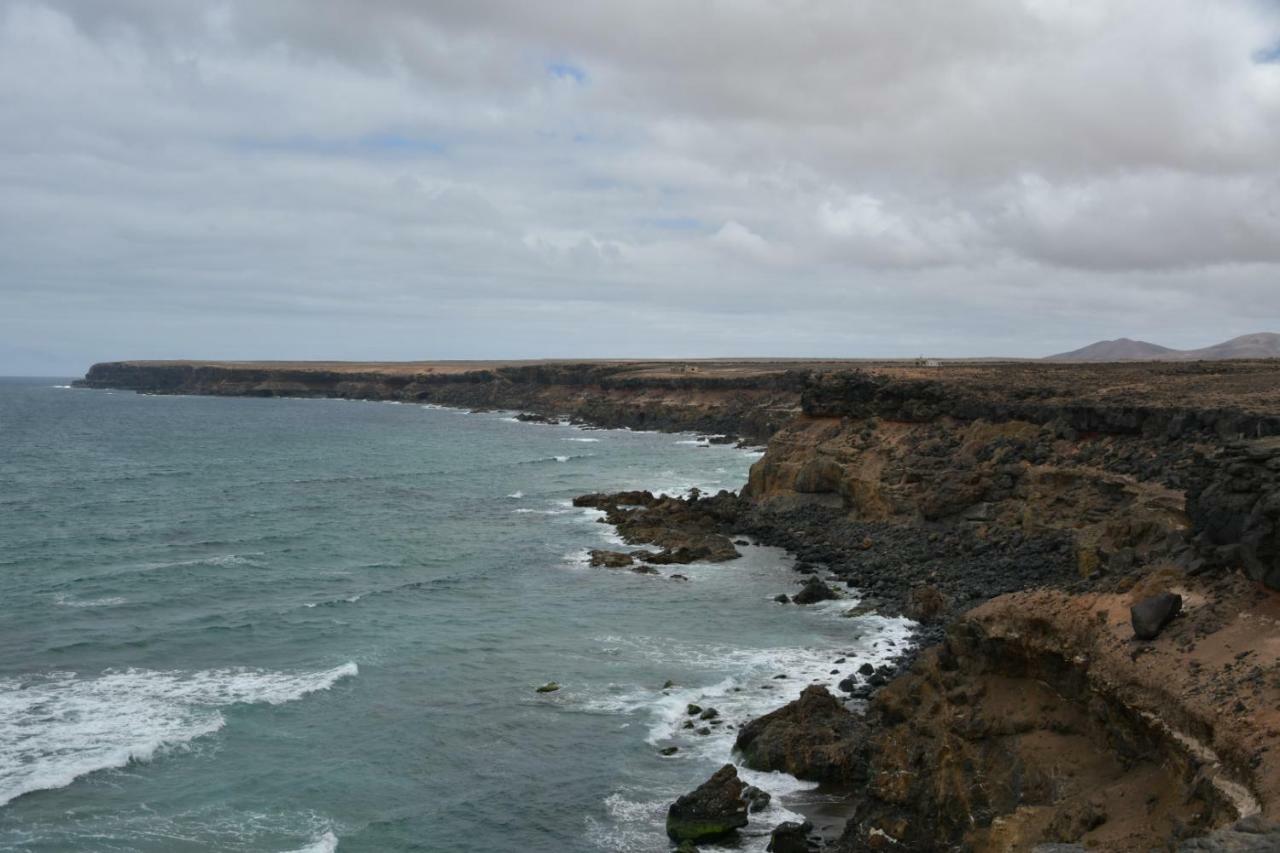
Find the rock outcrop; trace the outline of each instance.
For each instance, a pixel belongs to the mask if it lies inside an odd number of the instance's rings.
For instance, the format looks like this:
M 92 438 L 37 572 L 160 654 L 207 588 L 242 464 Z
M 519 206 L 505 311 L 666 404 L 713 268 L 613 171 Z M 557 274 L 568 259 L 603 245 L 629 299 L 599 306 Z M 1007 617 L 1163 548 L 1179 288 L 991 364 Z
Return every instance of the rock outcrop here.
M 695 842 L 712 841 L 732 835 L 738 829 L 748 824 L 748 804 L 744 797 L 745 786 L 738 777 L 736 769 L 732 764 L 726 764 L 693 792 L 680 797 L 669 807 L 666 823 L 668 837 L 677 842 Z
M 856 761 L 866 731 L 863 719 L 849 711 L 821 685 L 805 687 L 800 697 L 788 705 L 744 725 L 738 734 L 734 748 L 742 754 L 745 765 L 756 770 L 785 772 L 802 779 L 823 782 L 850 783 L 857 781 L 863 769 Z
M 943 644 L 922 654 L 910 672 L 887 685 L 872 700 L 857 760 L 866 779 L 855 814 L 841 841 L 841 850 L 891 849 L 922 851 L 961 847 L 979 852 L 1028 849 L 1040 844 L 1081 844 L 1090 850 L 1120 851 L 1162 849 L 1181 838 L 1204 835 L 1250 815 L 1280 812 L 1280 754 L 1271 755 L 1279 744 L 1280 648 L 1250 649 L 1254 627 L 1280 615 L 1280 604 L 1241 580 L 1183 588 L 1189 612 L 1135 658 L 1130 638 L 1129 607 L 1168 578 L 1150 578 L 1129 591 L 1075 595 L 1051 590 L 1003 596 L 966 614 L 952 625 Z

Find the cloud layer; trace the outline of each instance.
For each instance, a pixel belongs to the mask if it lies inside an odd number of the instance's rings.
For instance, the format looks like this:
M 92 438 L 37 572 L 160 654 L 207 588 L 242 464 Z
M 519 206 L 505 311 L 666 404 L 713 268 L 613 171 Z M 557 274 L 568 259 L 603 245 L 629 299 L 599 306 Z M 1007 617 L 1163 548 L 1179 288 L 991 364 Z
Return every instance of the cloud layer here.
M 1193 346 L 1280 324 L 1280 5 L 1262 0 L 871 2 L 652 0 L 646 3 L 363 0 L 185 3 L 162 0 L 0 0 L 0 372 L 78 373 L 91 360 L 119 357 L 431 358 L 644 355 L 1039 355 L 1122 334 Z

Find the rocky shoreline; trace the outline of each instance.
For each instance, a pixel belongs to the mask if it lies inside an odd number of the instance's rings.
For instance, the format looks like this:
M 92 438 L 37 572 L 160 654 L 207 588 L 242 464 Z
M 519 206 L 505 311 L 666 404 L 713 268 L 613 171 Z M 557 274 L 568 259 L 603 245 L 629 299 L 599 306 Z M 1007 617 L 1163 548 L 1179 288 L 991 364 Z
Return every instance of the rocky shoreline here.
M 819 687 L 738 730 L 743 765 L 843 787 L 851 804 L 844 831 L 825 845 L 834 851 L 926 850 L 1280 850 L 1280 603 L 1280 366 L 1273 362 L 1167 365 L 967 365 L 928 370 L 899 365 L 642 364 L 524 365 L 440 373 L 426 368 L 307 370 L 220 365 L 129 363 L 94 366 L 84 384 L 154 392 L 390 398 L 478 408 L 508 408 L 610 426 L 714 432 L 769 444 L 741 493 L 668 499 L 639 492 L 581 497 L 580 505 L 601 509 L 631 550 L 592 554 L 597 565 L 635 569 L 695 561 L 723 562 L 731 572 L 737 535 L 784 547 L 797 556 L 798 587 L 779 591 L 779 606 L 803 606 L 845 584 L 883 615 L 906 614 L 921 624 L 919 649 L 892 671 L 852 672 L 835 694 Z M 735 776 L 724 769 L 673 810 L 672 840 L 686 850 L 750 821 L 748 796 Z M 810 849 L 806 826 L 780 827 L 772 850 Z

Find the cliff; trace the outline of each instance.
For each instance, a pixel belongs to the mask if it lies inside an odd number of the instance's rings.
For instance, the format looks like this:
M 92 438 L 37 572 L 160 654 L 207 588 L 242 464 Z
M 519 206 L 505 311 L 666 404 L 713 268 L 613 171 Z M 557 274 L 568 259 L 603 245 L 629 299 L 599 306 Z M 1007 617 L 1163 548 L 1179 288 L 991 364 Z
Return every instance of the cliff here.
M 848 697 L 813 693 L 745 728 L 744 761 L 846 786 L 852 810 L 836 850 L 1263 850 L 1280 849 L 1280 715 L 1280 364 L 1269 362 L 1067 365 L 1036 363 L 916 365 L 741 361 L 358 365 L 115 362 L 93 366 L 82 385 L 164 393 L 344 397 L 511 409 L 611 426 L 721 433 L 769 444 L 740 494 L 680 500 L 590 495 L 633 540 L 693 554 L 689 542 L 732 556 L 728 536 L 745 533 L 794 552 L 802 575 L 856 588 L 864 606 L 917 619 L 924 649 L 899 672 L 855 673 L 839 684 Z M 1160 632 L 1139 640 L 1130 608 L 1177 594 L 1182 608 Z
M 322 397 L 427 403 L 475 409 L 512 409 L 550 417 L 563 417 L 600 426 L 723 434 L 760 444 L 798 410 L 800 392 L 810 371 L 784 363 L 720 362 L 710 365 L 665 362 L 413 363 L 364 364 L 354 363 L 124 362 L 95 363 L 77 386 L 122 389 L 148 393 L 270 397 Z

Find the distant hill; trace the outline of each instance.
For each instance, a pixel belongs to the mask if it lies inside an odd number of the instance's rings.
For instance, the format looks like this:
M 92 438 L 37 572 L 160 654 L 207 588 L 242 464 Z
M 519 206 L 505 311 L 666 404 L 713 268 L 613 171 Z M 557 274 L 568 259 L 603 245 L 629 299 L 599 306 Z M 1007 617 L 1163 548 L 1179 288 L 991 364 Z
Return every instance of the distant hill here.
M 1191 350 L 1177 350 L 1151 343 L 1124 338 L 1108 341 L 1101 341 L 1076 350 L 1047 357 L 1046 361 L 1077 362 L 1171 361 L 1250 359 L 1280 358 L 1280 333 L 1255 333 L 1241 336 L 1212 346 Z
M 1164 360 L 1179 355 L 1179 351 L 1144 341 L 1138 341 L 1127 338 L 1121 338 L 1116 340 L 1100 341 L 1070 352 L 1050 356 L 1045 360 L 1079 362 L 1104 362 L 1154 360 Z

